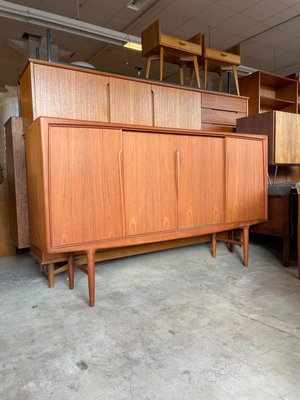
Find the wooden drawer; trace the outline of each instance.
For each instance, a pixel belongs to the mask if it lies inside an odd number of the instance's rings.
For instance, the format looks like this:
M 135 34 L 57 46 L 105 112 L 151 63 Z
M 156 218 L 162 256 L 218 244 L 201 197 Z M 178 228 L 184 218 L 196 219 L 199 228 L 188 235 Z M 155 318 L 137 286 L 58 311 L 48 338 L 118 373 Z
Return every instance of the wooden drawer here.
M 163 46 L 171 48 L 178 50 L 181 50 L 187 52 L 192 54 L 190 55 L 202 55 L 202 50 L 201 45 L 197 44 L 191 42 L 178 39 L 167 35 L 161 34 L 160 39 L 160 44 Z
M 233 111 L 235 112 L 244 113 L 245 117 L 247 114 L 247 107 L 248 99 L 246 98 L 229 96 L 217 94 L 207 93 L 202 93 L 202 108 L 207 108 L 217 110 Z
M 202 108 L 202 124 L 210 124 L 223 125 L 236 126 L 236 122 L 237 118 L 240 118 L 246 116 L 246 114 L 241 112 L 237 112 L 221 110 L 217 110 L 205 108 Z

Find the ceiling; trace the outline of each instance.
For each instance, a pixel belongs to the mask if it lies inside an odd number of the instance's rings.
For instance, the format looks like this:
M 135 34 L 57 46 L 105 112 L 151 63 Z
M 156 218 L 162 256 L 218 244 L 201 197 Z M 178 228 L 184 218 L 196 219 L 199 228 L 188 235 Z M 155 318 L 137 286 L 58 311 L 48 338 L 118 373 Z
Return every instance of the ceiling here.
M 300 71 L 300 0 L 152 0 L 137 12 L 126 7 L 130 0 L 80 0 L 79 19 L 96 25 L 139 36 L 142 30 L 159 18 L 162 25 L 162 32 L 185 39 L 200 31 L 206 34 L 206 41 L 209 46 L 223 50 L 237 43 L 241 43 L 242 64 L 253 68 L 285 75 Z M 97 68 L 130 75 L 137 75 L 136 66 L 145 66 L 145 61 L 140 53 L 102 42 L 53 30 L 52 35 L 53 43 L 61 49 L 68 50 L 70 54 L 60 60 L 64 62 L 83 61 L 91 63 Z M 20 40 L 25 32 L 36 36 L 46 36 L 46 28 L 6 19 L 0 17 L 0 87 L 7 85 L 16 85 L 18 77 L 24 65 L 25 59 L 21 54 L 10 46 L 9 39 Z M 77 0 L 19 0 L 10 2 L 72 18 L 77 16 Z M 172 81 L 175 70 L 173 65 L 167 65 L 166 74 Z M 157 67 L 153 72 L 157 74 Z

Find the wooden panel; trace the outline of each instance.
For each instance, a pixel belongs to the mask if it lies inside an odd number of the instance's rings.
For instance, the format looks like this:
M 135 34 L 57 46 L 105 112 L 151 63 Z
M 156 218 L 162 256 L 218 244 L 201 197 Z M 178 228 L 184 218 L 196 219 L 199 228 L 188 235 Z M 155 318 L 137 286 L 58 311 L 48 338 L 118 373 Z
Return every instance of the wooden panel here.
M 229 96 L 225 96 L 220 94 L 210 93 L 202 93 L 202 107 L 207 108 L 219 110 L 233 111 L 247 114 L 247 99 L 239 97 Z
M 201 129 L 201 95 L 200 93 L 184 90 L 180 90 L 173 88 L 169 88 L 161 86 L 156 86 L 152 85 L 152 89 L 154 96 L 154 126 L 193 129 Z
M 0 186 L 0 257 L 12 256 L 16 254 L 16 250 L 11 241 L 9 230 L 9 219 L 8 215 L 9 213 L 8 206 L 8 202 L 7 183 L 5 180 Z
M 267 112 L 269 113 L 264 113 L 250 116 L 243 118 L 237 120 L 236 131 L 239 133 L 252 133 L 263 134 L 268 135 L 268 164 L 274 164 L 274 148 L 275 144 L 274 137 L 274 112 Z
M 126 235 L 133 235 L 151 232 L 169 231 L 177 228 L 177 206 L 175 158 L 176 144 L 175 140 L 177 136 L 157 134 L 126 132 L 123 135 L 123 144 L 124 192 L 126 223 Z
M 63 68 L 52 67 L 47 65 L 33 64 L 34 72 L 34 120 L 39 116 L 61 117 L 97 121 L 108 121 L 108 78 L 104 76 L 93 74 L 87 72 L 70 70 Z
M 31 73 L 33 66 L 32 64 L 29 64 L 24 72 L 21 77 L 19 82 L 20 114 L 22 115 L 24 122 L 24 130 L 28 126 L 30 122 L 32 122 L 34 118 L 33 114 L 35 114 L 33 108 L 32 85 L 33 84 L 32 80 Z
M 246 115 L 245 113 L 233 112 L 229 111 L 217 110 L 203 108 L 202 111 L 202 122 L 205 123 L 210 123 L 226 125 L 235 126 L 236 124 L 236 120 L 239 118 L 245 117 Z
M 212 131 L 217 132 L 215 131 L 222 132 L 234 132 L 236 131 L 235 126 L 225 125 L 212 124 L 206 123 L 202 123 L 202 130 L 207 131 Z
M 26 131 L 25 138 L 26 162 L 27 175 L 28 197 L 29 224 L 30 228 L 30 243 L 39 248 L 44 249 L 46 248 L 45 235 L 45 202 L 44 181 L 43 172 L 45 166 L 43 156 L 42 137 L 42 133 L 40 130 L 40 121 L 37 121 L 29 126 Z
M 110 121 L 120 123 L 142 125 L 153 125 L 153 107 L 151 85 L 146 83 L 142 83 L 128 80 L 113 78 L 109 78 L 110 106 Z
M 275 136 L 276 134 L 275 143 L 275 164 L 300 164 L 300 115 L 295 114 L 291 113 L 279 112 L 275 112 Z
M 225 163 L 224 158 L 224 138 L 195 137 L 183 137 L 178 136 L 177 142 L 178 154 L 179 196 L 179 228 L 194 227 L 203 225 L 220 223 L 224 221 L 224 167 Z
M 66 244 L 81 244 L 123 236 L 123 217 L 120 178 L 120 161 L 119 156 L 121 149 L 121 131 L 117 130 L 104 129 L 57 127 L 49 127 L 49 217 L 51 246 L 56 247 Z
M 12 240 L 16 247 L 21 248 L 29 247 L 29 232 L 28 209 L 27 184 L 25 154 L 25 144 L 23 136 L 23 127 L 22 118 L 13 117 L 8 120 L 5 126 L 6 134 L 7 171 L 9 202 L 10 230 Z
M 226 222 L 241 221 L 249 221 L 261 218 L 265 218 L 267 213 L 266 204 L 266 192 L 267 182 L 265 152 L 262 141 L 226 138 L 226 153 L 227 157 L 226 166 Z

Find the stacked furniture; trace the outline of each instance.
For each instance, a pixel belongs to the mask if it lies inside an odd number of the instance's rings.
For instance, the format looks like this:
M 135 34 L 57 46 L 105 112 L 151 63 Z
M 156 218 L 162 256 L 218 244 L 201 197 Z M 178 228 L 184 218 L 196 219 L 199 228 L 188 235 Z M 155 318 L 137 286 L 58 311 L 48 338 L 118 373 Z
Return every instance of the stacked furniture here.
M 169 84 L 155 82 L 123 76 L 91 69 L 62 64 L 31 60 L 24 69 L 19 82 L 20 104 L 24 132 L 31 122 L 40 116 L 50 116 L 109 122 L 125 123 L 140 125 L 225 131 L 234 132 L 237 118 L 247 115 L 248 99 L 244 97 L 205 91 L 194 88 L 184 88 Z M 167 242 L 133 246 L 120 249 L 96 252 L 96 260 L 100 261 L 108 259 L 137 254 L 207 241 L 207 237 L 172 240 Z M 49 287 L 53 286 L 55 271 L 65 270 L 54 266 L 61 262 L 66 261 L 67 255 L 63 253 L 59 254 L 48 254 L 31 244 L 31 252 L 41 265 L 42 270 L 47 269 L 49 278 Z M 26 181 L 24 170 L 15 169 L 13 173 L 21 175 L 16 179 Z M 84 255 L 79 257 L 79 263 L 85 262 Z M 24 149 L 15 147 L 15 151 L 24 153 Z
M 300 115 L 298 115 L 298 97 L 299 85 L 296 79 L 280 76 L 265 72 L 258 71 L 252 74 L 239 79 L 241 94 L 249 96 L 249 116 L 237 120 L 237 131 L 248 133 L 255 132 L 268 135 L 269 142 L 268 149 L 268 158 L 270 182 L 268 201 L 269 218 L 267 223 L 258 225 L 250 229 L 256 232 L 280 237 L 284 240 L 283 257 L 283 264 L 289 266 L 289 242 L 297 224 L 296 214 L 293 210 L 297 196 L 292 195 L 293 182 L 300 180 L 300 154 L 299 150 L 300 142 Z M 297 256 L 300 260 L 300 250 Z

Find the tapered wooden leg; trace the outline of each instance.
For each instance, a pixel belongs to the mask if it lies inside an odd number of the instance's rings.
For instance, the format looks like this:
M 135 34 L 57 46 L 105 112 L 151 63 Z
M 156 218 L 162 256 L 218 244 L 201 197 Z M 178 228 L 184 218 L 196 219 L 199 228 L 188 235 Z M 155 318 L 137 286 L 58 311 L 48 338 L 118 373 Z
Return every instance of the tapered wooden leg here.
M 192 86 L 193 82 L 194 68 L 190 68 L 189 83 L 190 86 Z
M 194 67 L 195 73 L 197 84 L 197 86 L 200 88 L 201 87 L 200 80 L 199 68 L 197 56 L 193 56 Z
M 72 289 L 74 288 L 74 266 L 73 253 L 69 253 L 68 256 L 68 264 L 69 282 L 69 288 Z
M 147 62 L 146 69 L 145 78 L 148 79 L 150 74 L 151 61 L 151 57 L 148 57 Z
M 234 252 L 234 245 L 233 243 L 229 243 L 228 248 L 228 249 L 230 252 Z M 234 240 L 235 236 L 234 230 L 231 230 L 229 236 L 230 234 L 230 239 L 233 240 Z
M 206 58 L 204 61 L 204 88 L 207 89 L 207 78 L 208 62 Z
M 88 278 L 89 296 L 89 303 L 90 307 L 94 307 L 95 301 L 95 250 L 88 250 L 87 253 L 87 258 L 88 264 L 87 262 L 88 274 Z
M 164 48 L 162 47 L 160 47 L 160 81 L 164 80 L 163 79 L 163 70 L 164 54 Z
M 218 71 L 219 79 L 219 91 L 222 92 L 223 88 L 223 75 L 221 70 Z
M 213 233 L 211 238 L 212 250 L 212 257 L 215 258 L 216 256 L 216 233 Z
M 231 68 L 233 68 L 233 71 L 235 83 L 238 96 L 240 95 L 239 86 L 238 79 L 237 66 L 235 65 Z
M 244 266 L 246 267 L 248 266 L 249 250 L 249 228 L 248 226 L 243 228 L 243 243 L 244 261 Z
M 184 75 L 183 66 L 181 65 L 179 66 L 180 72 L 180 84 L 183 85 L 184 85 Z
M 48 275 L 48 280 L 49 288 L 53 288 L 54 286 L 54 263 L 51 263 L 47 265 Z

